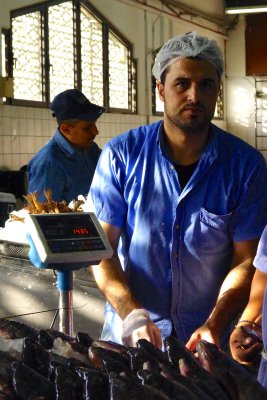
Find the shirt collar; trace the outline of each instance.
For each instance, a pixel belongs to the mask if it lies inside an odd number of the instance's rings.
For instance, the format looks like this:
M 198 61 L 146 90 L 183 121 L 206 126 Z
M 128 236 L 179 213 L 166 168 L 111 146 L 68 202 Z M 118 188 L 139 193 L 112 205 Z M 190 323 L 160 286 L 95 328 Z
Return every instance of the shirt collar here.
M 212 162 L 217 158 L 218 154 L 218 132 L 215 125 L 211 123 L 210 125 L 208 142 L 204 150 L 200 159 L 207 160 L 209 160 L 209 162 Z M 161 151 L 164 156 L 165 157 L 171 161 L 166 150 L 166 146 L 164 141 L 163 130 L 163 120 L 162 120 L 159 125 L 158 129 L 157 142 Z
M 78 151 L 75 147 L 71 145 L 71 144 L 60 132 L 58 128 L 57 127 L 56 133 L 55 131 L 54 138 L 55 140 L 67 157 L 70 157 Z

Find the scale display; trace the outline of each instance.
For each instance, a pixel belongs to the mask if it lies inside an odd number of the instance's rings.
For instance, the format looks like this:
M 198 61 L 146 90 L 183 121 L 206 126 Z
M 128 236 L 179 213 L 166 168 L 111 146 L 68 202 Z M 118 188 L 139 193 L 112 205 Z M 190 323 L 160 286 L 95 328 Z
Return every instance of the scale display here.
M 113 251 L 109 242 L 101 226 L 94 213 L 88 212 L 75 212 L 73 213 L 47 214 L 29 214 L 26 219 L 27 228 L 37 250 L 40 258 L 45 263 L 63 263 L 86 262 L 98 261 L 112 256 Z

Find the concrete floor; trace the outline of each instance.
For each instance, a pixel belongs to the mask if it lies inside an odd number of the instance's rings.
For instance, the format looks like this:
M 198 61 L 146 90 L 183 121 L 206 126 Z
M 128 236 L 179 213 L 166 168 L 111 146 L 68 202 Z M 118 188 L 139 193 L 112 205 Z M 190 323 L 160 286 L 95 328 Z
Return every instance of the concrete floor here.
M 5 317 L 18 320 L 38 329 L 46 329 L 51 327 L 59 302 L 59 294 L 56 284 L 57 278 L 52 270 L 39 270 L 33 266 L 29 261 L 15 258 L 5 257 L 0 254 L 0 318 Z M 78 332 L 87 332 L 93 339 L 98 339 L 102 330 L 103 320 L 104 298 L 96 287 L 90 274 L 87 269 L 78 271 L 74 271 L 73 296 L 73 326 L 74 336 Z M 59 329 L 59 317 L 57 317 L 53 326 L 55 329 Z

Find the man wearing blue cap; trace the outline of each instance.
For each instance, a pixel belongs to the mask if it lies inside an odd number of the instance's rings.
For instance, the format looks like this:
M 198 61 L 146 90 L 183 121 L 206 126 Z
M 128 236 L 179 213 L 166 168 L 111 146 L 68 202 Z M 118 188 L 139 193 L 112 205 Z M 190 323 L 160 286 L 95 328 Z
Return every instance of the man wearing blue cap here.
M 57 120 L 58 126 L 54 135 L 50 141 L 32 158 L 28 165 L 28 192 L 31 193 L 37 191 L 39 201 L 45 201 L 44 190 L 51 189 L 53 200 L 69 202 L 74 199 L 80 194 L 87 195 L 101 150 L 94 141 L 98 131 L 95 123 L 105 109 L 89 101 L 82 92 L 76 89 L 69 89 L 55 96 L 51 104 L 52 114 Z

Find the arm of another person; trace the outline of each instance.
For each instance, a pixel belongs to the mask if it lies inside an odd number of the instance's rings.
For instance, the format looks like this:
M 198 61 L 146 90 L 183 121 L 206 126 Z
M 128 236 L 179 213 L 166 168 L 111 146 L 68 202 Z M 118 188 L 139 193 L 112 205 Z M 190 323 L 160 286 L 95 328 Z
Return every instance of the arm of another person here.
M 191 350 L 194 350 L 198 341 L 202 339 L 214 343 L 220 347 L 220 340 L 223 333 L 244 309 L 248 301 L 250 291 L 251 283 L 255 270 L 253 263 L 257 248 L 258 243 L 258 239 L 239 242 L 234 242 L 234 251 L 232 265 L 230 270 L 223 282 L 214 308 L 206 322 L 193 333 L 186 346 Z
M 250 294 L 249 301 L 230 337 L 230 347 L 233 358 L 242 363 L 246 364 L 253 363 L 254 359 L 257 362 L 257 358 L 263 348 L 261 326 L 263 301 L 265 288 L 267 284 L 267 274 L 257 269 L 253 278 Z
M 134 296 L 127 282 L 127 278 L 121 266 L 117 253 L 117 249 L 121 231 L 121 229 L 115 226 L 100 221 L 103 228 L 109 240 L 114 251 L 113 257 L 103 261 L 98 265 L 92 266 L 92 271 L 99 289 L 121 318 L 123 320 L 136 309 L 142 309 L 142 306 Z M 137 340 L 142 338 L 146 339 L 161 349 L 162 343 L 160 331 L 159 328 L 148 318 L 146 323 L 138 328 L 133 330 L 130 340 L 128 344 L 132 346 L 136 345 Z

